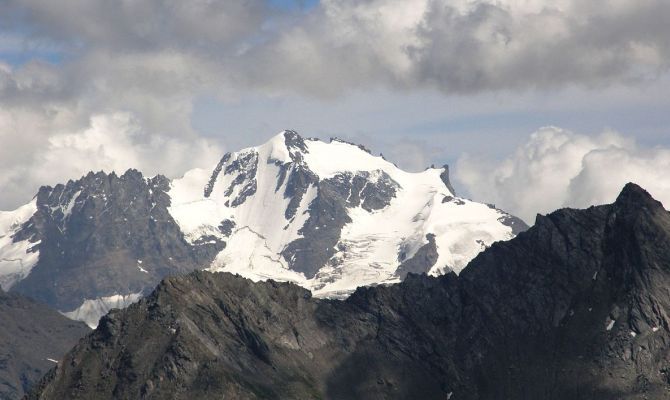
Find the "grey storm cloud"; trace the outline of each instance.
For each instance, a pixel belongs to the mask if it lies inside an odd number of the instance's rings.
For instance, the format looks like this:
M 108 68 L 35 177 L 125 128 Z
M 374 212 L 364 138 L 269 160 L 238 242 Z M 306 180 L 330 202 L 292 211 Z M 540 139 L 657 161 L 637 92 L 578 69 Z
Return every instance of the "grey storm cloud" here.
M 27 41 L 47 41 L 61 48 L 68 58 L 72 75 L 125 85 L 158 92 L 206 89 L 288 91 L 328 97 L 363 86 L 391 86 L 396 88 L 435 87 L 449 94 L 507 89 L 555 87 L 566 84 L 605 85 L 613 81 L 647 79 L 667 69 L 670 61 L 670 26 L 664 18 L 670 14 L 670 3 L 664 0 L 626 1 L 593 1 L 429 0 L 324 0 L 308 11 L 273 9 L 266 1 L 184 1 L 170 0 L 138 1 L 68 0 L 50 1 L 8 1 L 3 12 L 4 26 L 21 26 Z

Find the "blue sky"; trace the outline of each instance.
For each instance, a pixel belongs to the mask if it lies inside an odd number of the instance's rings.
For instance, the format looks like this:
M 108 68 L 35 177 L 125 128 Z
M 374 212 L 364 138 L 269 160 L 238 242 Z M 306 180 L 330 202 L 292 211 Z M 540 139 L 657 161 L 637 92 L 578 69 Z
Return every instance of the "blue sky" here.
M 279 7 L 285 9 L 308 9 L 316 6 L 320 2 L 317 0 L 269 0 L 269 3 L 274 6 Z

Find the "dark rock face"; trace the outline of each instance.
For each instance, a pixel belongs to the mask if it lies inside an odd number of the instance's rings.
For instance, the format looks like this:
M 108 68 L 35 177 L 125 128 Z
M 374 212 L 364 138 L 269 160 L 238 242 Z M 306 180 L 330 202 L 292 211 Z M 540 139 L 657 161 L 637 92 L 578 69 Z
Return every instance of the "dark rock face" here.
M 360 288 L 346 301 L 312 299 L 309 292 L 291 284 L 255 283 L 227 274 L 194 273 L 186 277 L 166 279 L 150 297 L 122 312 L 115 312 L 104 318 L 99 328 L 71 351 L 59 368 L 48 375 L 30 399 L 128 398 L 285 398 L 576 399 L 666 399 L 670 390 L 670 291 L 670 214 L 638 186 L 628 184 L 614 204 L 581 210 L 564 209 L 538 219 L 536 225 L 509 242 L 498 242 L 474 259 L 460 276 L 450 274 L 437 278 L 411 274 L 400 285 Z
M 454 196 L 456 195 L 456 192 L 453 186 L 450 181 L 450 173 L 449 166 L 445 164 L 443 167 L 443 171 L 440 175 L 440 177 L 444 183 L 445 185 Z
M 49 370 L 56 365 L 51 359 L 58 361 L 74 344 L 90 330 L 85 324 L 69 320 L 45 305 L 40 304 L 19 295 L 3 293 L 0 289 L 0 398 L 4 400 L 19 399 Z
M 243 203 L 250 196 L 256 193 L 257 187 L 256 174 L 258 163 L 258 154 L 255 152 L 251 152 L 242 156 L 226 166 L 224 172 L 226 175 L 236 173 L 237 175 L 226 190 L 224 195 L 230 196 L 239 185 L 239 191 L 237 196 L 231 201 L 231 206 L 235 207 Z
M 222 243 L 207 241 L 195 246 L 188 244 L 167 209 L 170 204 L 168 179 L 161 175 L 146 180 L 139 171 L 129 170 L 121 176 L 102 173 L 90 173 L 81 179 L 52 187 L 42 187 L 37 196 L 37 211 L 17 234 L 40 242 L 38 246 L 40 253 L 39 261 L 27 277 L 12 287 L 12 291 L 27 295 L 62 311 L 69 311 L 81 305 L 84 300 L 117 294 L 125 294 L 151 290 L 162 278 L 170 274 L 186 273 L 203 266 L 222 248 Z
M 291 154 L 291 155 L 298 154 L 298 152 L 308 152 L 307 147 L 304 140 L 296 131 L 290 130 L 286 130 L 284 133 L 284 140 L 287 148 Z M 292 157 L 294 161 L 299 161 L 297 160 Z
M 235 222 L 229 219 L 226 219 L 221 222 L 222 223 L 218 226 L 219 230 L 223 235 L 227 237 L 231 235 L 232 232 L 236 225 Z
M 303 198 L 309 187 L 318 182 L 318 177 L 301 164 L 285 164 L 280 168 L 281 174 L 277 184 L 277 191 L 284 182 L 286 174 L 288 174 L 288 180 L 284 192 L 284 198 L 289 199 L 289 203 L 285 211 L 285 219 L 290 220 L 294 218 Z
M 221 172 L 223 167 L 229 160 L 231 156 L 231 153 L 226 153 L 218 163 L 214 169 L 206 186 L 204 190 L 204 197 L 210 197 L 216 181 L 218 177 Z

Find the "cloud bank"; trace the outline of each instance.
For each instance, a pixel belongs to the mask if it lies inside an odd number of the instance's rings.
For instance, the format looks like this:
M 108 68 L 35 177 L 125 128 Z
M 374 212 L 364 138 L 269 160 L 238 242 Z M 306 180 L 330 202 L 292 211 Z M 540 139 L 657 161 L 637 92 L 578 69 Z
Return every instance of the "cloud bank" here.
M 204 138 L 193 128 L 192 115 L 198 100 L 209 96 L 230 104 L 247 95 L 273 99 L 290 96 L 327 101 L 360 92 L 379 90 L 406 93 L 433 89 L 445 95 L 560 89 L 566 87 L 595 88 L 650 81 L 667 74 L 670 63 L 670 26 L 664 17 L 670 14 L 670 3 L 664 0 L 624 1 L 456 0 L 322 0 L 312 7 L 279 7 L 266 0 L 143 0 L 4 0 L 0 12 L 0 148 L 1 187 L 0 208 L 12 207 L 42 184 L 52 184 L 84 169 L 126 168 L 131 162 L 150 173 L 159 171 L 172 174 L 210 159 L 225 138 Z M 270 132 L 232 132 L 221 129 L 228 135 L 256 135 L 260 138 L 289 126 L 277 126 Z M 92 156 L 99 143 L 104 156 Z M 127 122 L 117 122 L 122 114 Z
M 645 188 L 657 199 L 670 207 L 670 181 L 666 173 L 670 168 L 670 149 L 661 147 L 648 148 L 637 144 L 634 139 L 614 132 L 605 132 L 597 136 L 580 135 L 555 127 L 546 127 L 532 134 L 527 142 L 518 148 L 515 153 L 499 162 L 489 162 L 465 155 L 458 161 L 456 176 L 457 181 L 466 187 L 474 198 L 491 202 L 502 208 L 519 216 L 529 223 L 534 221 L 536 213 L 547 213 L 562 207 L 587 207 L 591 205 L 611 203 L 626 183 L 634 182 Z
M 260 89 L 270 92 L 299 92 L 319 96 L 330 96 L 361 87 L 390 86 L 406 89 L 422 87 L 438 88 L 446 93 L 467 93 L 492 90 L 558 87 L 566 84 L 605 85 L 624 80 L 650 79 L 670 66 L 670 28 L 665 17 L 670 14 L 670 3 L 664 0 L 627 1 L 457 0 L 323 0 L 307 11 L 298 8 L 280 10 L 261 0 L 193 1 L 162 0 L 109 2 L 104 0 L 8 1 L 3 24 L 23 31 L 24 45 L 60 48 L 70 64 L 60 69 L 69 86 L 105 86 L 142 87 L 143 91 L 181 92 L 210 87 L 232 90 Z M 93 82 L 76 82 L 81 73 L 98 78 Z
M 203 139 L 189 140 L 148 134 L 141 129 L 128 113 L 94 115 L 85 127 L 78 131 L 63 130 L 54 124 L 48 127 L 36 127 L 33 131 L 50 131 L 49 136 L 22 135 L 20 130 L 31 129 L 34 123 L 40 119 L 28 114 L 17 120 L 15 115 L 0 111 L 0 141 L 3 145 L 0 151 L 3 155 L 0 159 L 0 186 L 1 190 L 0 205 L 9 208 L 26 202 L 37 193 L 38 187 L 43 184 L 63 183 L 70 179 L 76 179 L 91 170 L 122 173 L 129 168 L 136 168 L 151 176 L 159 173 L 176 176 L 195 166 L 208 167 L 216 162 L 222 154 L 221 148 Z

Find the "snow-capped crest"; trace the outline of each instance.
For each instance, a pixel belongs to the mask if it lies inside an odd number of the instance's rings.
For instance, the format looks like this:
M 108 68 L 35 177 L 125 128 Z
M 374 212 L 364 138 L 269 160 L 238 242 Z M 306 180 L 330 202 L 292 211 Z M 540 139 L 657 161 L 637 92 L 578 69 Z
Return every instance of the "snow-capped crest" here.
M 255 279 L 274 279 L 294 281 L 315 291 L 316 295 L 335 296 L 348 293 L 360 285 L 397 281 L 408 272 L 424 272 L 438 274 L 451 270 L 458 271 L 480 251 L 494 241 L 513 237 L 515 233 L 506 221 L 513 217 L 494 208 L 457 197 L 449 181 L 448 168 L 430 168 L 418 173 L 409 173 L 363 147 L 340 139 L 333 139 L 328 143 L 315 139 L 301 137 L 297 132 L 288 130 L 276 135 L 263 145 L 227 154 L 210 170 L 193 170 L 173 182 L 169 193 L 172 199 L 170 211 L 191 243 L 212 236 L 227 244 L 215 259 L 210 269 L 234 272 Z
M 292 281 L 313 290 L 316 296 L 345 296 L 361 285 L 398 282 L 411 272 L 437 274 L 452 270 L 458 272 L 478 253 L 493 242 L 513 237 L 525 225 L 517 219 L 490 206 L 457 197 L 449 182 L 448 168 L 430 168 L 418 173 L 407 172 L 361 146 L 335 138 L 328 142 L 302 137 L 294 131 L 283 131 L 262 145 L 228 153 L 209 169 L 194 169 L 172 182 L 161 175 L 146 179 L 138 170 L 128 170 L 122 175 L 93 172 L 64 184 L 42 187 L 32 202 L 12 212 L 0 212 L 0 285 L 50 304 L 73 318 L 85 319 L 92 324 L 105 309 L 99 299 L 113 299 L 147 292 L 163 277 L 202 268 L 233 272 L 256 280 L 269 279 Z

